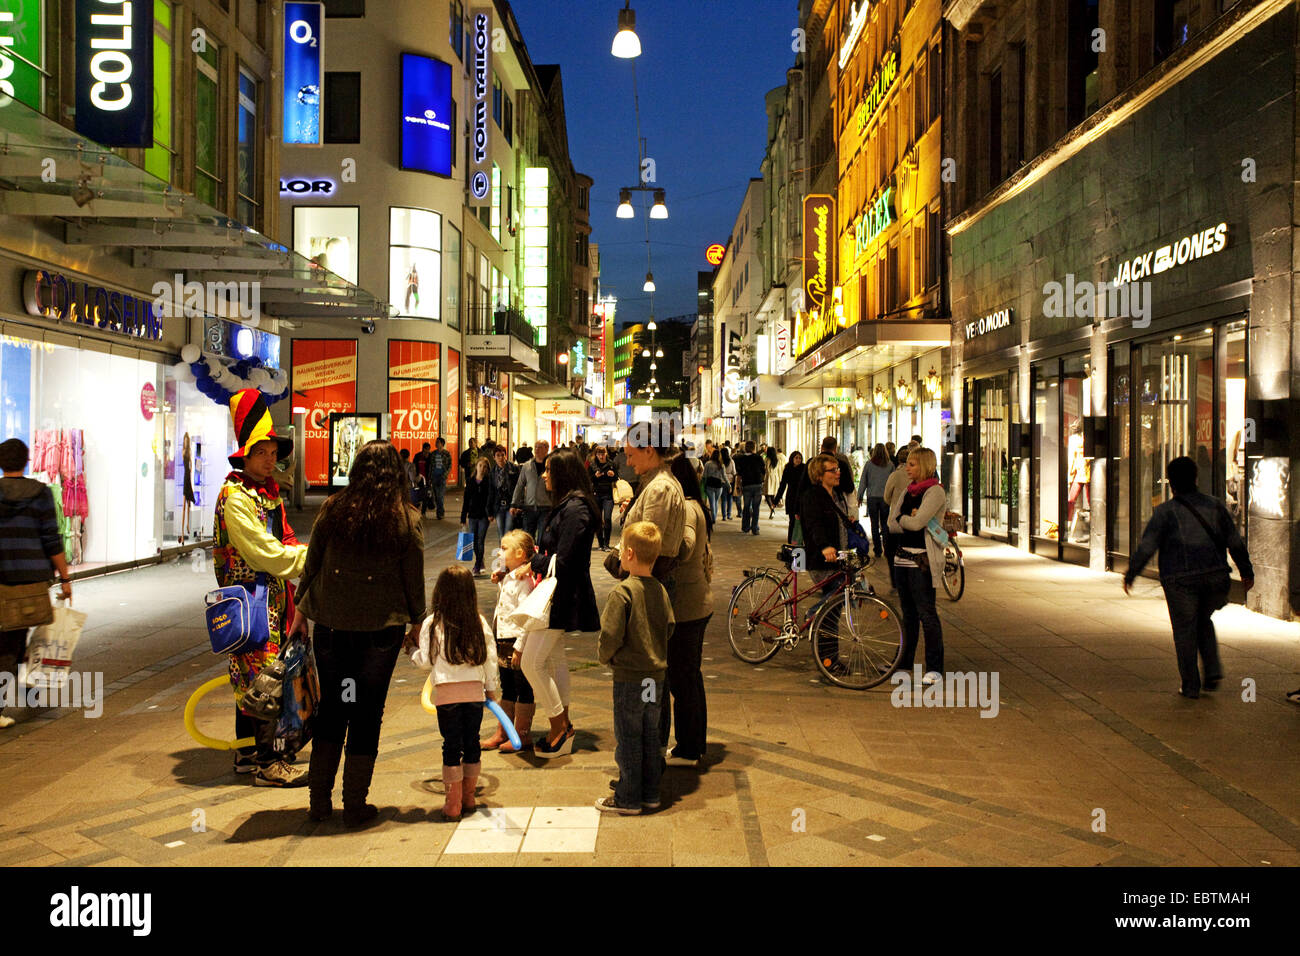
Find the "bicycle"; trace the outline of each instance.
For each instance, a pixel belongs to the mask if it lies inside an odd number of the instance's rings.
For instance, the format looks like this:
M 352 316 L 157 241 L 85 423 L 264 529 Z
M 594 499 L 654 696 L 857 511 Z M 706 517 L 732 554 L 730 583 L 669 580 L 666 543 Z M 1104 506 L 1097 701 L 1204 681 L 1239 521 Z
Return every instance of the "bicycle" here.
M 953 602 L 959 601 L 964 592 L 965 578 L 964 563 L 961 550 L 957 544 L 955 535 L 950 535 L 949 542 L 944 548 L 944 564 L 942 576 L 942 582 L 949 599 Z
M 859 579 L 859 572 L 869 564 L 852 551 L 837 551 L 837 570 L 830 580 L 839 577 L 838 587 L 829 595 L 820 599 L 795 625 L 799 602 L 811 591 L 820 592 L 827 582 L 800 590 L 795 562 L 800 552 L 786 544 L 777 555 L 785 568 L 784 576 L 777 568 L 761 567 L 746 571 L 745 580 L 734 588 L 728 611 L 728 637 L 734 655 L 746 663 L 761 664 L 783 647 L 793 651 L 810 627 L 813 656 L 822 675 L 834 685 L 862 691 L 881 684 L 897 669 L 902 653 L 903 628 L 898 610 L 877 595 L 870 583 Z

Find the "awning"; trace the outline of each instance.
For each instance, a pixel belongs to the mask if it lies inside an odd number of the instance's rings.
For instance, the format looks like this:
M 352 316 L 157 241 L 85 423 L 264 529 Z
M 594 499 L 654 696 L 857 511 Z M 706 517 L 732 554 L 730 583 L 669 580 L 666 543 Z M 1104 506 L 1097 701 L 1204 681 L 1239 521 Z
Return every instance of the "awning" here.
M 258 283 L 262 313 L 283 318 L 385 319 L 394 313 L 386 302 L 167 183 L 13 99 L 5 106 L 5 126 L 0 132 L 0 215 L 64 220 L 63 241 L 71 247 L 109 246 L 131 249 L 133 266 L 183 274 L 187 282 Z M 55 182 L 44 180 L 48 159 L 54 159 Z
M 775 375 L 759 375 L 755 389 L 755 401 L 745 404 L 745 411 L 777 412 L 782 411 L 796 411 L 821 404 L 821 393 L 819 388 L 786 388 L 782 386 L 780 377 Z
M 896 320 L 858 322 L 843 331 L 803 358 L 780 379 L 784 387 L 818 387 L 839 385 L 841 378 L 870 374 L 951 344 L 951 323 L 946 320 L 934 321 Z

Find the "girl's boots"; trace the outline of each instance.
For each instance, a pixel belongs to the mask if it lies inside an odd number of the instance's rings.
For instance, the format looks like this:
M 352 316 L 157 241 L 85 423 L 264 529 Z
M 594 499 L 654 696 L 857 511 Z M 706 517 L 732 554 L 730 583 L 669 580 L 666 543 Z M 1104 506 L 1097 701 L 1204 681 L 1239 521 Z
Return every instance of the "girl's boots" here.
M 463 767 L 462 808 L 465 813 L 473 813 L 477 808 L 475 797 L 475 791 L 480 773 L 481 763 L 465 763 Z
M 445 791 L 445 802 L 442 811 L 443 819 L 451 821 L 460 820 L 463 806 L 463 766 L 451 766 L 443 765 L 443 779 Z M 475 765 L 476 775 L 478 765 Z

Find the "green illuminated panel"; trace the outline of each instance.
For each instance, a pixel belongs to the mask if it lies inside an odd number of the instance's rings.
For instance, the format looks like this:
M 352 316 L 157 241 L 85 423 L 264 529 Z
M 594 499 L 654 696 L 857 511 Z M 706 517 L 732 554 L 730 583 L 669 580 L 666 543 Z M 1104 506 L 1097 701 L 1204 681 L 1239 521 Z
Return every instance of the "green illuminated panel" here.
M 523 212 L 523 225 L 526 227 L 539 226 L 544 227 L 548 225 L 548 212 L 545 206 L 536 208 L 525 208 Z
M 12 21 L 0 23 L 0 33 L 13 41 L 0 48 L 12 52 L 15 56 L 0 56 L 0 87 L 22 103 L 41 111 L 41 76 L 36 65 L 44 64 L 43 47 L 43 0 L 6 0 L 0 4 L 0 8 L 13 14 Z
M 524 304 L 526 308 L 538 308 L 545 310 L 547 303 L 547 289 L 544 287 L 528 287 L 524 289 Z
M 544 209 L 548 206 L 549 200 L 549 190 L 545 188 L 533 187 L 526 187 L 525 191 L 524 200 L 525 207 L 540 208 Z
M 172 79 L 171 6 L 164 0 L 155 0 L 154 6 L 155 28 L 153 39 L 153 83 L 154 97 L 153 133 L 154 145 L 145 151 L 145 169 L 158 178 L 170 183 L 172 173 L 170 148 L 172 144 Z
M 546 188 L 549 184 L 549 169 L 546 167 L 526 167 L 524 181 L 526 187 L 532 187 L 536 186 Z
M 547 249 L 543 247 L 526 246 L 524 252 L 524 265 L 530 267 L 540 267 L 544 268 L 548 265 L 547 258 Z
M 524 272 L 524 283 L 525 287 L 539 287 L 544 290 L 548 283 L 548 270 L 544 267 L 525 267 Z
M 501 237 L 501 175 L 499 167 L 494 163 L 492 167 L 491 178 L 491 199 L 490 230 L 495 239 L 500 243 Z

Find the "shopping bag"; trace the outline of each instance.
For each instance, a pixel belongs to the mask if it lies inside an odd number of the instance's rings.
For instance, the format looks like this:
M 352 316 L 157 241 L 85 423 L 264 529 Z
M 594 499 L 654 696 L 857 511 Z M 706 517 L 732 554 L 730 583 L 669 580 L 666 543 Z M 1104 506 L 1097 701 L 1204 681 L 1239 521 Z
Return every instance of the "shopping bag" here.
M 509 616 L 508 620 L 526 631 L 550 628 L 551 609 L 557 584 L 555 573 L 556 558 L 552 557 L 549 562 L 547 574 L 534 588 L 531 592 Z
M 70 672 L 73 654 L 78 643 L 87 615 L 72 608 L 69 604 L 60 599 L 53 609 L 53 620 L 35 630 L 28 644 L 27 651 L 26 681 L 29 686 L 61 687 Z
M 297 753 L 311 740 L 313 717 L 320 695 L 319 680 L 313 651 L 309 645 L 298 637 L 290 638 L 280 655 L 285 667 L 281 710 L 272 747 L 277 752 L 291 754 Z
M 469 532 L 459 532 L 458 535 L 456 549 L 456 557 L 458 561 L 469 562 L 474 560 L 473 547 L 473 534 Z
M 257 573 L 251 592 L 245 585 L 240 584 L 214 589 L 205 595 L 205 618 L 213 654 L 227 654 L 244 652 L 263 646 L 270 638 L 267 579 L 266 573 Z

